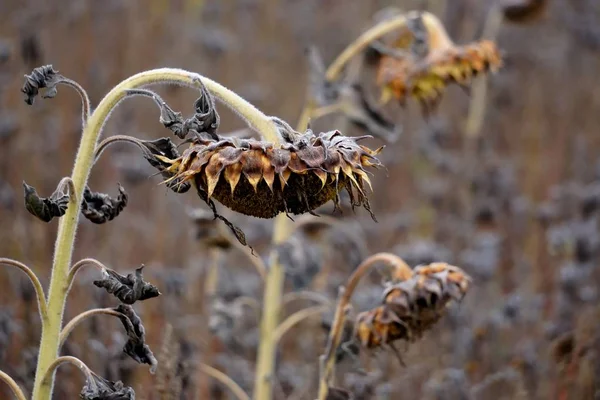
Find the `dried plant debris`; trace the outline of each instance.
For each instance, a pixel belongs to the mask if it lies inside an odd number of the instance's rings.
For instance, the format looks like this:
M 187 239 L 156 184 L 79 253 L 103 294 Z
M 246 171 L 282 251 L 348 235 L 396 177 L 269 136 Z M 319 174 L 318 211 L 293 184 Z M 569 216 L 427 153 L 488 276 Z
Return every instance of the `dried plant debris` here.
M 135 393 L 132 388 L 124 385 L 121 381 L 113 382 L 105 379 L 91 372 L 91 380 L 88 378 L 80 393 L 80 398 L 84 400 L 135 400 Z
M 329 386 L 326 398 L 326 400 L 350 400 L 354 399 L 354 396 L 348 391 L 340 388 L 330 387 Z
M 122 314 L 119 318 L 124 326 L 128 336 L 128 339 L 123 349 L 124 352 L 137 362 L 150 365 L 150 372 L 154 373 L 157 367 L 157 361 L 149 347 L 145 342 L 145 329 L 140 319 L 130 305 L 121 304 L 114 310 Z
M 460 268 L 444 263 L 434 263 L 429 265 L 416 267 L 413 271 L 413 275 L 408 279 L 388 284 L 383 294 L 383 305 L 357 315 L 356 319 L 355 334 L 363 347 L 370 348 L 377 348 L 387 344 L 394 350 L 393 343 L 401 339 L 412 342 L 418 339 L 428 330 L 443 316 L 447 306 L 452 301 L 460 302 L 468 290 L 471 279 Z
M 46 98 L 54 98 L 57 92 L 56 86 L 60 81 L 64 79 L 57 71 L 53 69 L 52 65 L 46 65 L 34 69 L 30 75 L 25 75 L 25 82 L 21 90 L 25 95 L 25 102 L 30 105 L 34 104 L 34 100 L 39 93 L 39 89 L 47 89 L 45 94 L 41 97 Z
M 504 16 L 508 21 L 518 23 L 525 23 L 534 21 L 540 18 L 544 13 L 549 2 L 548 0 L 502 0 L 500 3 Z
M 118 187 L 119 193 L 117 198 L 111 198 L 108 194 L 93 192 L 87 187 L 84 192 L 82 206 L 82 214 L 93 223 L 100 224 L 110 221 L 117 217 L 126 206 L 128 201 L 128 196 L 123 187 L 119 183 Z
M 63 216 L 66 212 L 68 205 L 70 196 L 60 187 L 48 198 L 44 198 L 39 196 L 35 188 L 23 181 L 25 205 L 28 212 L 44 222 L 50 222 L 53 218 Z
M 200 209 L 195 209 L 189 214 L 194 223 L 195 229 L 195 238 L 205 245 L 209 248 L 217 248 L 225 250 L 229 249 L 232 245 L 230 240 L 222 229 L 222 225 L 218 224 L 213 213 Z
M 155 286 L 143 280 L 143 276 L 142 271 L 145 265 L 141 265 L 140 268 L 135 269 L 135 273 L 131 273 L 125 276 L 120 274 L 113 270 L 107 268 L 102 270 L 103 278 L 100 280 L 94 280 L 94 285 L 100 288 L 104 288 L 108 293 L 112 294 L 125 304 L 132 304 L 139 300 L 141 301 L 156 297 L 161 294 Z

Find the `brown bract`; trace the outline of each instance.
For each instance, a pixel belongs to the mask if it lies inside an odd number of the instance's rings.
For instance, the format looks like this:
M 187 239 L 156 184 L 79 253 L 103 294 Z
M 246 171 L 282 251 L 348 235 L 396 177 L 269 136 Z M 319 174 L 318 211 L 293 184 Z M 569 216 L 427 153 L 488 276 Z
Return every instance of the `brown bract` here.
M 440 319 L 451 301 L 460 301 L 467 291 L 471 280 L 460 268 L 444 263 L 435 263 L 424 266 L 420 266 L 413 269 L 413 275 L 407 279 L 389 285 L 383 293 L 383 305 L 371 310 L 361 313 L 357 316 L 355 336 L 365 348 L 376 348 L 386 344 L 390 345 L 395 341 L 402 339 L 411 342 L 418 339 Z
M 454 83 L 464 86 L 469 85 L 473 77 L 489 71 L 495 72 L 501 67 L 502 63 L 500 52 L 494 42 L 487 40 L 484 40 L 463 46 L 452 45 L 439 48 L 432 48 L 425 57 L 421 58 L 409 53 L 404 57 L 383 56 L 381 60 L 378 71 L 378 84 L 384 88 L 384 99 L 391 95 L 404 104 L 406 99 L 411 96 L 418 100 L 426 109 L 432 109 L 437 105 L 442 96 L 445 89 L 449 84 Z
M 172 164 L 169 170 L 174 173 L 173 179 L 182 182 L 193 181 L 201 198 L 206 201 L 214 199 L 231 209 L 246 215 L 263 218 L 271 218 L 282 212 L 294 214 L 302 214 L 313 210 L 331 200 L 337 205 L 339 192 L 344 189 L 348 191 L 353 206 L 362 206 L 371 213 L 364 185 L 371 185 L 365 168 L 381 166 L 375 157 L 382 149 L 372 150 L 357 143 L 361 138 L 343 136 L 338 130 L 314 135 L 311 130 L 296 136 L 293 141 L 276 146 L 269 142 L 253 140 L 242 140 L 222 137 L 217 141 L 199 137 L 178 159 L 165 161 Z

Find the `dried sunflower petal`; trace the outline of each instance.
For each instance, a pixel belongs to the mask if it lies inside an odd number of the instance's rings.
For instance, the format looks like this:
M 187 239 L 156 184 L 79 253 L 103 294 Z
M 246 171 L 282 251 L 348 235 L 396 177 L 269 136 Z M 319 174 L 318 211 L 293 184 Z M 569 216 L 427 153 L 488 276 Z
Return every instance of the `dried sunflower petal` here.
M 123 187 L 119 183 L 118 187 L 119 193 L 116 199 L 111 197 L 107 194 L 92 192 L 87 186 L 84 192 L 84 198 L 82 204 L 82 214 L 93 223 L 100 224 L 110 221 L 117 217 L 126 206 L 128 201 L 128 196 Z
M 65 214 L 68 206 L 69 199 L 69 195 L 62 192 L 59 187 L 49 198 L 44 198 L 39 196 L 35 188 L 23 181 L 24 194 L 25 204 L 27 211 L 39 219 L 45 222 L 50 222 L 55 217 L 60 217 Z
M 145 342 L 145 329 L 140 319 L 130 305 L 121 304 L 114 310 L 122 314 L 119 318 L 124 326 L 129 338 L 123 349 L 124 352 L 137 362 L 151 365 L 150 372 L 154 373 L 157 367 L 157 361 L 149 347 Z
M 168 169 L 172 165 L 164 161 L 165 159 L 175 159 L 179 157 L 179 153 L 174 143 L 168 138 L 161 138 L 151 141 L 141 141 L 142 145 L 143 145 L 142 150 L 144 158 L 155 168 L 159 171 L 163 178 L 167 180 L 173 177 L 173 173 L 169 172 Z M 176 179 L 167 183 L 167 186 L 176 193 L 185 193 L 190 189 L 191 185 L 189 182 L 183 183 Z
M 135 393 L 132 388 L 124 385 L 121 381 L 113 382 L 105 379 L 92 372 L 91 373 L 93 380 L 87 380 L 80 393 L 80 398 L 84 400 L 135 400 Z
M 63 77 L 57 73 L 59 71 L 54 70 L 52 65 L 46 65 L 34 69 L 30 75 L 25 75 L 25 82 L 21 90 L 25 95 L 25 102 L 30 105 L 32 105 L 39 92 L 39 89 L 45 88 L 47 89 L 46 93 L 41 97 L 46 98 L 52 98 L 57 94 L 56 86 Z
M 144 281 L 142 272 L 144 264 L 141 267 L 135 270 L 135 274 L 130 273 L 126 276 L 120 274 L 113 270 L 108 268 L 103 270 L 103 279 L 93 281 L 94 285 L 100 288 L 104 288 L 108 293 L 112 294 L 116 297 L 123 303 L 128 304 L 132 304 L 139 300 L 141 301 L 159 296 L 160 294 L 159 290 L 153 285 Z

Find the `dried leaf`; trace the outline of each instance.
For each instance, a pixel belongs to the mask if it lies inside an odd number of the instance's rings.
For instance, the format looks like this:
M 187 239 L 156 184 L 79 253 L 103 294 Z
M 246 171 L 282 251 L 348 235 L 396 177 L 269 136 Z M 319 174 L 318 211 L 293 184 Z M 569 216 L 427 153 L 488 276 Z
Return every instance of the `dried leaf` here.
M 337 388 L 333 387 L 329 387 L 327 393 L 326 400 L 351 400 L 354 398 L 350 392 L 344 389 Z
M 21 90 L 25 95 L 25 102 L 30 105 L 32 105 L 39 92 L 39 89 L 45 88 L 47 89 L 46 93 L 41 97 L 46 98 L 52 98 L 57 94 L 56 86 L 63 77 L 56 72 L 51 65 L 46 65 L 34 69 L 30 75 L 25 75 L 25 82 Z
M 82 203 L 82 214 L 93 223 L 100 224 L 110 221 L 117 217 L 126 206 L 128 201 L 128 196 L 123 187 L 119 184 L 119 193 L 116 199 L 112 198 L 108 194 L 93 192 L 87 187 L 84 192 L 84 199 Z
M 50 222 L 55 217 L 60 217 L 65 214 L 68 206 L 69 199 L 69 195 L 64 193 L 59 187 L 49 198 L 44 198 L 39 196 L 35 188 L 23 181 L 25 205 L 28 212 L 44 222 Z
M 160 138 L 152 141 L 140 141 L 143 145 L 142 150 L 144 158 L 155 168 L 158 169 L 164 179 L 168 180 L 175 175 L 167 170 L 172 165 L 164 161 L 164 158 L 175 159 L 179 157 L 179 153 L 174 143 L 168 138 Z M 187 192 L 192 185 L 188 182 L 182 183 L 178 178 L 167 182 L 167 187 L 179 194 Z
M 132 388 L 124 385 L 121 381 L 113 382 L 105 379 L 92 372 L 91 374 L 93 379 L 91 382 L 88 378 L 85 385 L 80 392 L 80 398 L 84 400 L 135 400 L 135 393 Z
M 116 297 L 123 303 L 128 304 L 132 304 L 139 300 L 141 301 L 159 296 L 161 294 L 157 288 L 153 285 L 144 281 L 142 272 L 144 265 L 135 270 L 135 274 L 130 273 L 127 276 L 121 275 L 115 271 L 107 268 L 103 270 L 103 279 L 93 281 L 94 285 L 100 288 L 104 288 L 108 293 L 112 294 Z
M 140 319 L 130 305 L 121 304 L 114 309 L 123 315 L 119 317 L 124 326 L 129 338 L 123 349 L 124 352 L 137 362 L 151 365 L 150 372 L 154 373 L 157 367 L 157 361 L 149 347 L 145 342 L 145 329 Z

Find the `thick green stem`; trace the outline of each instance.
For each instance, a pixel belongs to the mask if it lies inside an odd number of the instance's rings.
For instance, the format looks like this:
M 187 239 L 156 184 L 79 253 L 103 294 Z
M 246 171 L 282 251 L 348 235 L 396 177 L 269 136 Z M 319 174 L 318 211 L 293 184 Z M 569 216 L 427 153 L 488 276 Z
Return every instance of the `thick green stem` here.
M 278 130 L 269 118 L 249 103 L 228 89 L 213 81 L 194 73 L 179 69 L 163 68 L 139 73 L 123 81 L 109 92 L 90 116 L 85 125 L 72 174 L 75 190 L 66 213 L 61 219 L 59 225 L 47 303 L 48 313 L 47 320 L 43 327 L 33 393 L 33 398 L 37 400 L 50 400 L 54 380 L 52 375 L 49 379 L 42 379 L 43 375 L 57 358 L 59 347 L 59 338 L 66 296 L 70 284 L 68 277 L 76 231 L 79 217 L 82 197 L 94 160 L 94 153 L 99 136 L 107 119 L 116 106 L 126 95 L 126 90 L 159 83 L 170 83 L 199 88 L 199 79 L 213 95 L 240 115 L 267 140 L 278 142 Z

